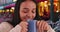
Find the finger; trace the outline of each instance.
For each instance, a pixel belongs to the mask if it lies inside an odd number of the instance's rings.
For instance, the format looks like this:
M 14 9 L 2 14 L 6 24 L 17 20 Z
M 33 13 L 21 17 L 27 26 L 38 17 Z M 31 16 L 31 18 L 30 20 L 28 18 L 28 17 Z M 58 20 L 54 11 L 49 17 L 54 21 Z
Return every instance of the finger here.
M 26 32 L 29 30 L 26 28 L 21 29 Z
M 26 22 L 21 22 L 19 25 L 21 26 L 28 25 L 28 23 Z
M 25 26 L 21 26 L 24 28 L 28 28 L 28 26 L 24 25 Z
M 25 25 L 28 25 L 28 22 L 24 22 Z

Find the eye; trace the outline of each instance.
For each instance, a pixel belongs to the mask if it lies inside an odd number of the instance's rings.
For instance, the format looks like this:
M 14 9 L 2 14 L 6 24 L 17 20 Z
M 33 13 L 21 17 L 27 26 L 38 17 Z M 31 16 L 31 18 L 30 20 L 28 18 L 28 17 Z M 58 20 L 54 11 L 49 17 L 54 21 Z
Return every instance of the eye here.
M 23 11 L 24 13 L 28 13 L 29 9 L 28 8 L 24 8 Z
M 27 11 L 24 11 L 24 13 L 27 13 Z
M 23 13 L 28 13 L 28 10 L 25 10 L 24 8 Z
M 36 13 L 36 10 L 33 10 L 32 13 Z
M 25 10 L 22 12 L 27 13 L 29 12 Z
M 32 13 L 35 13 L 33 10 Z

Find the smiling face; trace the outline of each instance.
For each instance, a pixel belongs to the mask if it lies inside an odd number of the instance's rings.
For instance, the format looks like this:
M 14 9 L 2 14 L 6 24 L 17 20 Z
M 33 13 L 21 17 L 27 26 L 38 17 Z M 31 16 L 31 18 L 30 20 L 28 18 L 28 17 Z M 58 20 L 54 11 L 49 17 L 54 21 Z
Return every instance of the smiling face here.
M 33 19 L 32 20 L 35 18 L 36 14 L 36 4 L 32 1 L 24 1 L 26 2 L 22 2 L 20 6 L 20 12 L 19 10 L 20 18 L 22 21 L 25 21 L 29 19 Z

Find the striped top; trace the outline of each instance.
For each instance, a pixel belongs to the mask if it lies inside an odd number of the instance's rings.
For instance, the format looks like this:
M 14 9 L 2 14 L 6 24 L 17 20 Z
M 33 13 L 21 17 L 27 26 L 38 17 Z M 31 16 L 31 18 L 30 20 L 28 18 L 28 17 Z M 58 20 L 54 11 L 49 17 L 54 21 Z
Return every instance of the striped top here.
M 46 21 L 42 20 L 37 22 L 37 26 L 38 32 L 56 32 L 50 27 L 52 26 L 48 25 L 48 23 Z

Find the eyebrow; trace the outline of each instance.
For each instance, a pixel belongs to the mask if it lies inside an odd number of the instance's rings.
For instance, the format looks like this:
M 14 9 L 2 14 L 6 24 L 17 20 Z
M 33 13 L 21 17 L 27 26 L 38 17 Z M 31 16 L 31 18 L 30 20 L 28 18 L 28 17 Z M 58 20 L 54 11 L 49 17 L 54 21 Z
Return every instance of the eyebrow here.
M 29 8 L 28 8 L 24 8 L 22 9 L 29 10 Z M 33 10 L 36 9 L 35 7 Z
M 33 10 L 36 9 L 35 7 Z
M 22 8 L 25 9 L 29 9 L 27 8 Z
M 25 9 L 30 9 L 28 8 L 22 8 Z M 34 9 L 36 9 L 35 7 Z

